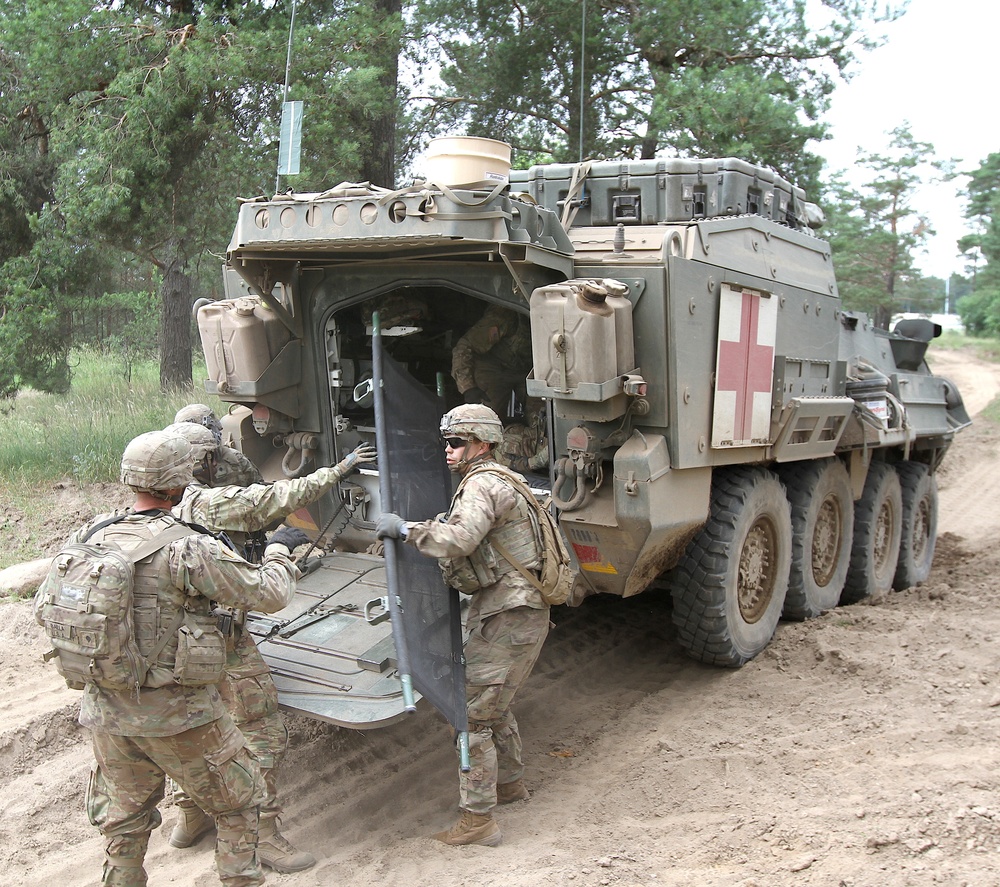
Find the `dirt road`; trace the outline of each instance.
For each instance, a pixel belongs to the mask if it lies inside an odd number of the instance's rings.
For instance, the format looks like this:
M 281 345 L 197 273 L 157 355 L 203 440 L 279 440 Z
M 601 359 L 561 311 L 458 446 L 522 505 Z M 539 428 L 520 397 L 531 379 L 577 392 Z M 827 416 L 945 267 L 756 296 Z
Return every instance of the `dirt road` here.
M 271 884 L 409 887 L 517 887 L 663 885 L 701 887 L 909 887 L 913 885 L 1000 885 L 1000 684 L 997 574 L 1000 567 L 1000 521 L 995 514 L 998 427 L 982 420 L 960 435 L 940 474 L 940 534 L 934 570 L 925 586 L 831 612 L 808 623 L 782 623 L 771 648 L 738 672 L 702 666 L 684 657 L 675 643 L 666 596 L 649 593 L 628 601 L 589 599 L 579 610 L 564 609 L 518 707 L 533 799 L 500 809 L 505 841 L 499 848 L 448 848 L 425 837 L 454 819 L 456 798 L 455 763 L 446 728 L 430 709 L 395 727 L 361 734 L 291 718 L 291 748 L 283 769 L 286 833 L 321 859 L 313 871 L 268 877 Z M 4 887 L 91 887 L 100 883 L 101 839 L 82 811 L 90 760 L 89 741 L 74 721 L 78 699 L 39 658 L 45 647 L 24 602 L 0 604 L 0 870 Z M 176 813 L 164 806 L 165 826 L 154 833 L 147 862 L 151 885 L 216 885 L 210 839 L 182 852 L 165 843 Z M 932 362 L 959 385 L 971 410 L 980 410 L 1000 389 L 998 367 L 945 351 Z

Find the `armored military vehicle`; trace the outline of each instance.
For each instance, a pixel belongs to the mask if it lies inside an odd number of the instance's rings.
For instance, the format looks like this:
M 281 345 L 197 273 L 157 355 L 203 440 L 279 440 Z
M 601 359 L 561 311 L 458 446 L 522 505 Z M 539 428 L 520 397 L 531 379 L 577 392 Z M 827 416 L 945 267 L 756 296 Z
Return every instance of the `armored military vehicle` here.
M 419 384 L 440 395 L 441 412 L 463 400 L 451 376 L 454 347 L 491 306 L 502 306 L 527 321 L 531 349 L 502 412 L 513 433 L 541 428 L 541 456 L 526 471 L 532 486 L 549 492 L 579 572 L 572 605 L 592 594 L 670 593 L 677 640 L 693 658 L 738 667 L 766 648 L 780 619 L 807 619 L 831 608 L 926 580 L 934 554 L 937 517 L 936 472 L 955 434 L 970 422 L 954 384 L 929 372 L 924 353 L 940 329 L 918 318 L 887 332 L 841 304 L 829 245 L 813 231 L 820 214 L 800 190 L 767 169 L 727 159 L 602 162 L 538 166 L 504 176 L 422 181 L 399 191 L 347 184 L 323 193 L 285 194 L 243 202 L 227 256 L 225 300 L 202 306 L 197 314 L 209 372 L 206 389 L 233 405 L 224 423 L 234 442 L 272 479 L 334 463 L 362 441 L 377 443 L 371 391 L 373 314 L 378 311 L 388 350 Z M 394 721 L 403 709 L 384 609 L 385 579 L 374 527 L 380 503 L 378 471 L 364 470 L 289 522 L 309 529 L 327 551 L 286 612 L 250 620 L 288 708 L 342 725 L 369 726 Z

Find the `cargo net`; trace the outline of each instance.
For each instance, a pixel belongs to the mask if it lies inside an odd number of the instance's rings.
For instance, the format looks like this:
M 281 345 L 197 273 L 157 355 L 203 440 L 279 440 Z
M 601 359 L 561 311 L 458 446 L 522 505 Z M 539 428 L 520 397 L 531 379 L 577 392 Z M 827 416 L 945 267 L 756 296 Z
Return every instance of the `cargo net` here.
M 380 348 L 380 336 L 374 337 L 374 383 L 382 382 L 380 396 L 376 396 L 380 479 L 383 507 L 411 521 L 432 518 L 448 509 L 452 486 L 438 427 L 444 404 Z M 445 585 L 436 559 L 422 555 L 411 546 L 386 540 L 386 546 L 394 545 L 395 555 L 386 559 L 389 594 L 396 593 L 403 604 L 400 613 L 393 615 L 393 628 L 401 672 L 404 665 L 398 632 L 402 631 L 413 686 L 440 711 L 459 732 L 467 730 L 464 665 L 462 658 L 462 633 L 458 593 Z

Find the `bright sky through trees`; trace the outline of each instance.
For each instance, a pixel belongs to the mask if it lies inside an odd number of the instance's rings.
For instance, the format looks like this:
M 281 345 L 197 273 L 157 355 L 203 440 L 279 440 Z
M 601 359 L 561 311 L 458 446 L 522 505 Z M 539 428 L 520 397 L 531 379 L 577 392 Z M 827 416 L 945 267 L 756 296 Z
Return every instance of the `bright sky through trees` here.
M 887 44 L 861 57 L 855 78 L 837 88 L 827 120 L 832 124 L 832 138 L 816 148 L 826 158 L 831 171 L 850 168 L 860 147 L 867 153 L 883 152 L 890 141 L 887 133 L 907 120 L 915 139 L 933 144 L 939 158 L 958 158 L 957 170 L 976 169 L 990 153 L 1000 152 L 1000 126 L 996 81 L 1000 4 L 994 0 L 911 0 L 909 11 L 898 21 L 886 26 Z M 925 274 L 946 278 L 952 272 L 965 273 L 965 260 L 959 256 L 956 241 L 967 232 L 963 191 L 969 179 L 963 176 L 951 182 L 921 189 L 916 203 L 938 233 L 929 241 L 927 254 L 917 256 L 916 266 Z

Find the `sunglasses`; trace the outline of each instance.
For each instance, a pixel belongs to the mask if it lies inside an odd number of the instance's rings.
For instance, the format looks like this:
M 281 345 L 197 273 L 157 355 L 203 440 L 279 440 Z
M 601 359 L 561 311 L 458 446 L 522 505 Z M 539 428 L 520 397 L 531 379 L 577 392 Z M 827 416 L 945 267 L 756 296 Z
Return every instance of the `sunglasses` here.
M 456 437 L 447 437 L 442 439 L 444 445 L 453 449 L 457 449 L 462 447 L 469 443 L 469 441 L 465 439 Z

